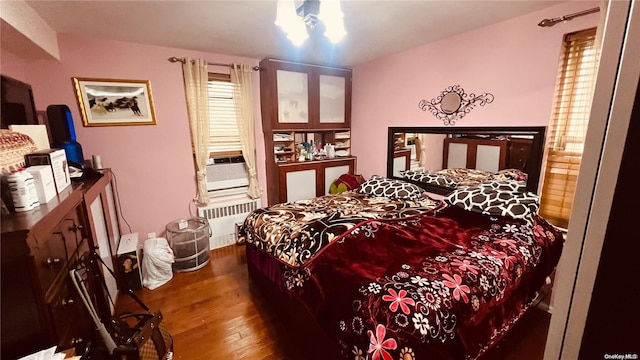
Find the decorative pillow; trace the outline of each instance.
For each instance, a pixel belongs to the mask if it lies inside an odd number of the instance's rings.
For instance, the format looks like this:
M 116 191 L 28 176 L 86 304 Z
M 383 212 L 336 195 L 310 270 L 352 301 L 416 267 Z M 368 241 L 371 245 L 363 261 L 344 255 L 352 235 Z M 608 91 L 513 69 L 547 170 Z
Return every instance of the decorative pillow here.
M 505 190 L 505 187 L 510 188 L 514 184 L 495 184 L 495 182 L 480 185 L 461 188 L 454 191 L 444 199 L 447 204 L 461 207 L 466 210 L 491 215 L 508 216 L 517 219 L 525 219 L 528 223 L 532 221 L 539 208 L 539 197 L 535 194 L 509 190 Z
M 458 186 L 458 182 L 454 179 L 446 175 L 437 173 L 425 172 L 421 170 L 408 170 L 404 171 L 401 171 L 400 174 L 403 178 L 410 180 L 436 185 L 454 188 Z
M 343 174 L 331 184 L 329 192 L 331 194 L 336 194 L 341 193 L 348 190 L 352 190 L 358 188 L 360 184 L 364 181 L 362 175 L 357 175 Z
M 413 184 L 400 180 L 390 179 L 377 175 L 373 175 L 372 177 L 360 185 L 358 189 L 358 193 L 381 197 L 386 197 L 398 199 L 417 200 L 421 199 L 422 193 L 425 191 Z
M 36 151 L 37 148 L 32 138 L 24 134 L 4 129 L 0 129 L 0 174 L 5 175 L 10 174 L 12 170 L 15 170 L 25 166 L 25 160 L 24 156 L 29 153 Z
M 488 189 L 508 191 L 515 192 L 526 192 L 526 182 L 522 181 L 510 180 L 488 180 L 476 186 Z
M 500 170 L 492 175 L 491 178 L 497 180 L 509 180 L 522 181 L 526 183 L 528 179 L 528 175 L 520 170 L 516 169 L 504 169 Z

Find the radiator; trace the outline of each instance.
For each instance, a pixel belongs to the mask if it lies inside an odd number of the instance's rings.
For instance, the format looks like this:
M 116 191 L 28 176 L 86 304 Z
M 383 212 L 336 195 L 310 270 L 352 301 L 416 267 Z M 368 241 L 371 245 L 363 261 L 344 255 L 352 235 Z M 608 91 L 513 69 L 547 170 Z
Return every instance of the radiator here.
M 236 226 L 242 224 L 249 213 L 254 210 L 261 207 L 260 203 L 260 199 L 253 200 L 247 199 L 241 200 L 225 201 L 198 208 L 198 216 L 202 217 L 208 220 L 212 231 L 212 235 L 210 239 L 210 248 L 214 249 L 230 245 L 236 243 Z

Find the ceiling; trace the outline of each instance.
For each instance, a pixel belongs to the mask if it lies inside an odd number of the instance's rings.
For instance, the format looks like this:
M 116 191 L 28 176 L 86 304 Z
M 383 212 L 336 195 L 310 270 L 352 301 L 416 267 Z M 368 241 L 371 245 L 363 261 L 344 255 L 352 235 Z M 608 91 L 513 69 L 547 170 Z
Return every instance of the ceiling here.
M 116 40 L 260 59 L 269 57 L 346 67 L 352 67 L 379 57 L 399 52 L 441 39 L 555 5 L 563 1 L 522 0 L 512 1 L 447 1 L 342 0 L 347 36 L 340 44 L 332 45 L 326 40 L 318 27 L 310 33 L 310 37 L 301 48 L 292 45 L 280 29 L 274 25 L 276 10 L 276 0 L 248 1 L 244 0 L 226 1 L 38 1 L 27 0 L 28 4 L 59 34 L 72 34 L 98 39 Z

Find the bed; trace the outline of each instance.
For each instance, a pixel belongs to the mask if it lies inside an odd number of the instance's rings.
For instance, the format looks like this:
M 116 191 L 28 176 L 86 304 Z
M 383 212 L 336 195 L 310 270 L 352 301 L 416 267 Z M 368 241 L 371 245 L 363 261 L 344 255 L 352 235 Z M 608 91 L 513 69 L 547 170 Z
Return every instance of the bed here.
M 475 359 L 484 354 L 504 336 L 533 304 L 540 289 L 557 264 L 562 248 L 562 235 L 537 214 L 537 197 L 509 181 L 497 181 L 474 186 L 460 187 L 446 197 L 444 203 L 426 198 L 427 206 L 408 205 L 401 211 L 391 211 L 389 216 L 354 217 L 339 231 L 333 232 L 324 239 L 311 237 L 313 220 L 299 223 L 292 219 L 322 203 L 335 202 L 329 199 L 311 200 L 304 211 L 281 216 L 290 211 L 291 203 L 259 210 L 249 215 L 242 230 L 247 240 L 247 261 L 252 281 L 270 293 L 275 304 L 289 311 L 297 308 L 305 319 L 298 329 L 312 326 L 319 329 L 319 335 L 313 338 L 335 351 L 331 359 Z M 304 240 L 288 240 L 290 235 L 306 231 L 310 232 Z M 274 214 L 275 218 L 266 217 L 267 212 Z

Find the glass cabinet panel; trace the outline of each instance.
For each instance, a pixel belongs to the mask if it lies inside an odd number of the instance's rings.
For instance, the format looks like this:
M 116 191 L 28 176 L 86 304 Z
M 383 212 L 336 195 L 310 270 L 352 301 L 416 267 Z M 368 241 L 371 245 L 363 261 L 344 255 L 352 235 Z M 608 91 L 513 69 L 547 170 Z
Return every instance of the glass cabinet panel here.
M 277 70 L 277 84 L 278 106 L 278 123 L 309 123 L 308 86 L 308 77 L 306 73 L 296 72 L 281 70 Z
M 345 123 L 345 98 L 346 90 L 344 77 L 325 75 L 319 75 L 320 101 L 320 123 Z

